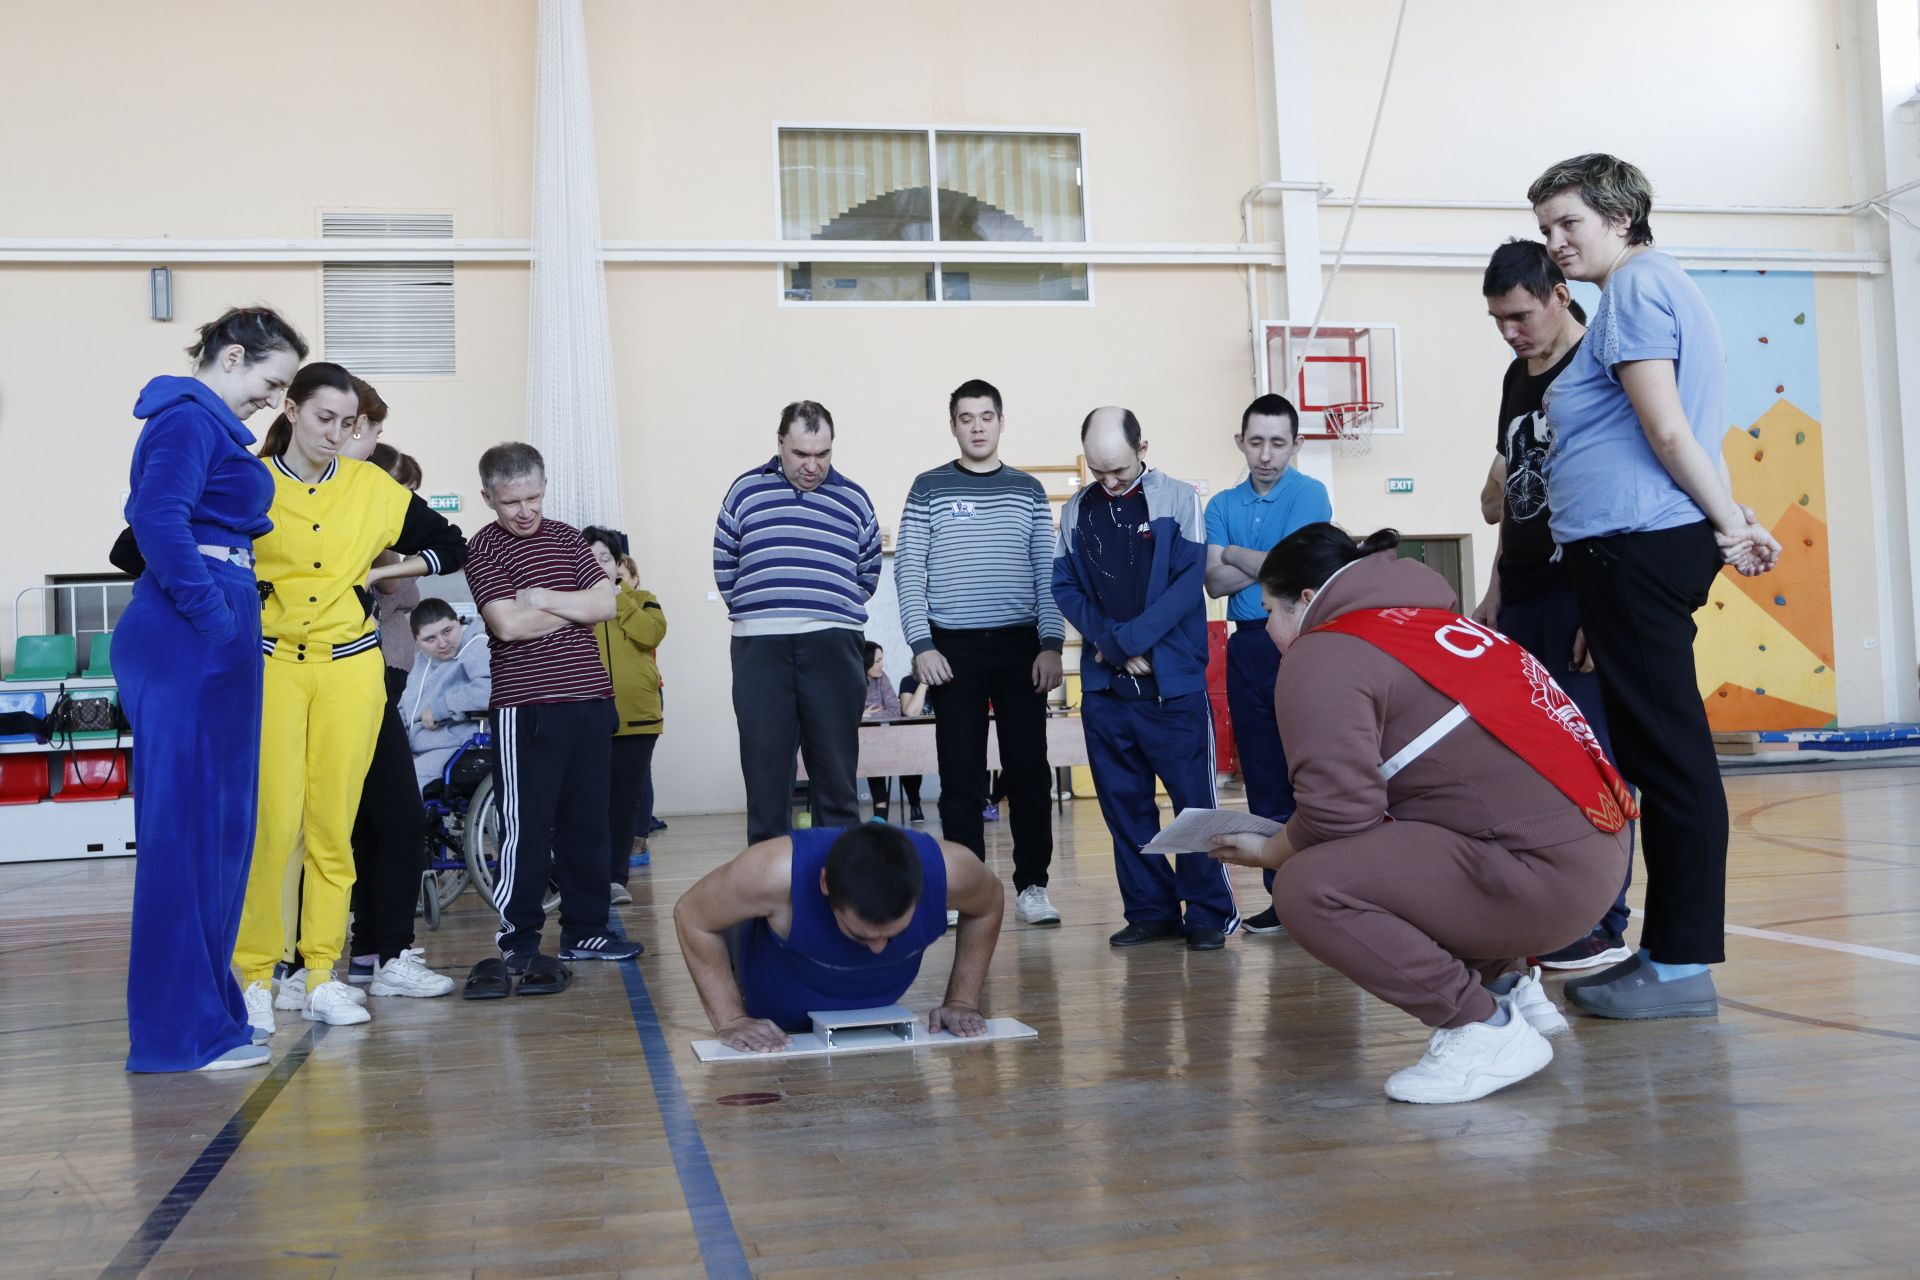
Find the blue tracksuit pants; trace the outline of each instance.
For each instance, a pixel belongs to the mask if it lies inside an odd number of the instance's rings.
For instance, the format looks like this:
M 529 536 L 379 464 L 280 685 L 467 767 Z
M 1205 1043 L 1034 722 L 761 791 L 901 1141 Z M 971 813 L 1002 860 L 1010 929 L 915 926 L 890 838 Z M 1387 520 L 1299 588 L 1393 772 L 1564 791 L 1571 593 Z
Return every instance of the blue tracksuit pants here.
M 1292 817 L 1296 806 L 1284 747 L 1278 730 L 1274 697 L 1281 655 L 1261 622 L 1235 622 L 1227 646 L 1227 695 L 1235 745 L 1250 813 L 1284 823 Z M 1262 872 L 1264 887 L 1271 893 L 1275 872 L 1269 869 Z
M 151 575 L 140 578 L 116 631 L 113 656 L 121 699 L 134 733 L 133 787 L 137 853 L 127 997 L 130 1047 L 126 1068 L 144 1072 L 190 1071 L 251 1040 L 243 998 L 230 968 L 255 840 L 263 685 L 259 597 L 253 572 L 222 562 L 208 563 L 236 618 L 235 635 L 215 645 L 178 611 Z
M 1203 854 L 1181 854 L 1174 859 L 1137 852 L 1161 830 L 1155 780 L 1164 781 L 1175 810 L 1217 806 L 1214 742 L 1208 700 L 1204 691 L 1158 700 L 1127 701 L 1108 691 L 1089 691 L 1082 700 L 1082 715 L 1092 773 L 1102 813 L 1113 839 L 1119 885 L 1128 923 L 1182 923 L 1192 926 L 1233 931 L 1240 923 L 1226 866 Z

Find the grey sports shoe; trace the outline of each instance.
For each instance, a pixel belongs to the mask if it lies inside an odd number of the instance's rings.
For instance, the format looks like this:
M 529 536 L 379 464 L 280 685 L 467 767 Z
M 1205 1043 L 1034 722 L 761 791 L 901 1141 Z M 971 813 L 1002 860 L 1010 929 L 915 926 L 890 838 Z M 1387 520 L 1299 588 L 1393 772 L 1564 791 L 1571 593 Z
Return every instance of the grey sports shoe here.
M 1686 1017 L 1710 1017 L 1718 1015 L 1717 991 L 1710 972 L 1675 980 L 1662 980 L 1651 966 L 1638 956 L 1596 977 L 1611 977 L 1606 982 L 1592 982 L 1563 989 L 1569 1004 L 1580 1011 L 1595 1016 L 1626 1020 L 1643 1020 Z

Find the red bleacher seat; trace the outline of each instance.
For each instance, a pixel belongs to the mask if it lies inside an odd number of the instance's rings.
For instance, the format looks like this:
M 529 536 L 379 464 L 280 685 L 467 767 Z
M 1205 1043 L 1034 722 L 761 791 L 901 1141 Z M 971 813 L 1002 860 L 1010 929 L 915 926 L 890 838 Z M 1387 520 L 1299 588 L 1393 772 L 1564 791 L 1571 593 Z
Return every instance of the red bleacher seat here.
M 115 801 L 125 795 L 128 789 L 127 758 L 125 751 L 104 750 L 71 752 L 66 755 L 62 778 L 62 790 L 52 797 L 55 802 Z
M 48 793 L 50 778 L 47 755 L 42 754 L 15 754 L 0 756 L 0 805 L 34 804 L 45 798 Z

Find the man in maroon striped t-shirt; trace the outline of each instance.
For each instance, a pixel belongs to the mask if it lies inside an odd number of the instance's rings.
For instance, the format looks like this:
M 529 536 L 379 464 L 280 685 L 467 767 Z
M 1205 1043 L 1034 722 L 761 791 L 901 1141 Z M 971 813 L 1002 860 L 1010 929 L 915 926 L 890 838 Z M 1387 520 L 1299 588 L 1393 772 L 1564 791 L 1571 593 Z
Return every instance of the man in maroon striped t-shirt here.
M 561 960 L 629 960 L 643 951 L 640 944 L 610 935 L 607 828 L 612 736 L 617 724 L 612 685 L 600 660 L 593 625 L 615 615 L 614 587 L 575 528 L 541 515 L 546 482 L 542 456 L 527 443 L 506 443 L 486 450 L 479 462 L 483 498 L 497 518 L 470 540 L 466 578 L 490 634 L 495 781 L 502 821 L 499 876 L 492 902 L 503 918 L 497 935 L 502 961 L 482 961 L 467 981 L 468 999 L 507 995 L 511 975 L 519 975 L 523 994 L 560 990 L 568 980 L 566 968 L 539 952 L 548 878 L 557 880 L 561 894 Z

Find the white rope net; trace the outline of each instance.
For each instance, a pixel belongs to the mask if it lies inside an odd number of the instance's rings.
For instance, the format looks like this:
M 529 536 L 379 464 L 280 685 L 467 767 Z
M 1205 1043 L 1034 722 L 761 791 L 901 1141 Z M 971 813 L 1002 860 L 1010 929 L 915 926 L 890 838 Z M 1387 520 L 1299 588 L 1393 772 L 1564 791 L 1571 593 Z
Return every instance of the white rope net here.
M 548 484 L 545 513 L 576 526 L 597 523 L 623 527 L 620 437 L 603 266 L 600 258 L 601 228 L 587 49 L 581 0 L 540 0 L 526 435 L 547 460 Z

